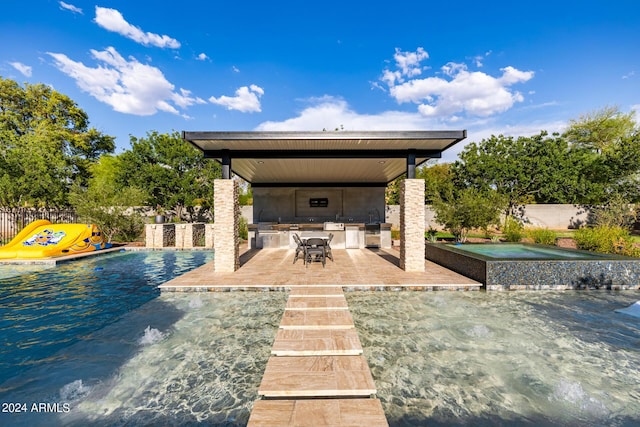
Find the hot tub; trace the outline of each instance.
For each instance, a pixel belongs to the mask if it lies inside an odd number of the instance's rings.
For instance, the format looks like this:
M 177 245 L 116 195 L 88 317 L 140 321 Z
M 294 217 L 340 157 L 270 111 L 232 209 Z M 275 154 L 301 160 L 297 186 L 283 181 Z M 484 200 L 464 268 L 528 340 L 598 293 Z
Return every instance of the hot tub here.
M 513 243 L 462 244 L 426 243 L 425 258 L 484 284 L 487 290 L 546 289 L 640 289 L 640 258 L 629 257 L 560 248 L 553 246 Z

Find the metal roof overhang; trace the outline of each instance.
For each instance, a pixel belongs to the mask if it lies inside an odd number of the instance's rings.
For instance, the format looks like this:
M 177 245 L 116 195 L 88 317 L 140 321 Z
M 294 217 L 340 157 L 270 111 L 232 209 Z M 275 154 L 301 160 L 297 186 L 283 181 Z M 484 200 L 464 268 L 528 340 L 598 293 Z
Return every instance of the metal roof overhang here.
M 452 131 L 394 131 L 278 132 L 202 132 L 183 131 L 183 139 L 191 143 L 203 152 L 205 157 L 221 161 L 226 157 L 231 159 L 231 170 L 236 174 L 253 185 L 279 185 L 374 184 L 385 185 L 407 171 L 407 157 L 413 155 L 417 166 L 431 158 L 440 158 L 443 151 L 466 138 L 466 130 Z

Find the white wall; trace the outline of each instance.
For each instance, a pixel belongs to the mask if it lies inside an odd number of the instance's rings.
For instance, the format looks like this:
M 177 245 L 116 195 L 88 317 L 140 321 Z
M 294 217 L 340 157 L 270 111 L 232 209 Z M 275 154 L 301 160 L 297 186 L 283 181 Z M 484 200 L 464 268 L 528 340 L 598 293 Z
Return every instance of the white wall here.
M 524 217 L 528 225 L 545 228 L 560 230 L 576 228 L 586 223 L 588 215 L 584 208 L 575 205 L 561 204 L 533 204 L 529 205 L 525 205 Z M 394 227 L 399 227 L 399 205 L 388 205 L 385 210 L 386 222 L 392 223 Z M 425 205 L 425 229 L 432 227 L 438 229 L 442 228 L 435 220 L 435 214 L 430 205 Z

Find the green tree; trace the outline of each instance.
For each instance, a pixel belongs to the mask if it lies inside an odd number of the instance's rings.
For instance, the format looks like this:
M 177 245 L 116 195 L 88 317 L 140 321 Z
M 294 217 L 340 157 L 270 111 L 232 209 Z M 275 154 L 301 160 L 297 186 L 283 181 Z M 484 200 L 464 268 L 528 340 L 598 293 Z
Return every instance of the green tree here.
M 564 135 L 573 145 L 585 148 L 593 151 L 602 152 L 610 149 L 622 140 L 629 137 L 637 132 L 636 124 L 634 120 L 634 113 L 632 112 L 626 114 L 621 112 L 618 107 L 608 107 L 610 106 L 582 115 L 577 119 L 573 119 L 569 121 L 569 125 Z
M 402 180 L 406 179 L 406 174 L 402 174 L 402 175 L 392 181 L 388 183 L 385 189 L 385 201 L 386 205 L 400 205 L 400 184 Z
M 441 199 L 451 192 L 454 184 L 451 164 L 447 163 L 439 163 L 419 168 L 416 173 L 416 177 L 425 180 L 425 203 L 431 204 L 436 200 Z
M 124 241 L 132 241 L 141 235 L 145 222 L 141 210 L 146 200 L 147 195 L 144 191 L 136 187 L 119 187 L 115 184 L 117 175 L 122 168 L 121 160 L 117 157 L 103 155 L 98 162 L 91 167 L 92 176 L 89 180 L 87 188 L 75 185 L 69 196 L 72 204 L 80 216 L 86 221 L 98 225 L 109 242 L 113 239 Z
M 114 137 L 104 135 L 93 128 L 89 128 L 88 116 L 76 103 L 66 96 L 43 84 L 25 84 L 24 88 L 14 81 L 0 77 L 0 203 L 6 206 L 59 206 L 68 204 L 67 195 L 68 191 L 74 181 L 85 186 L 89 177 L 89 168 L 102 154 L 111 152 L 115 149 Z
M 119 155 L 122 167 L 116 179 L 119 185 L 135 187 L 146 190 L 150 204 L 175 213 L 178 219 L 193 221 L 210 211 L 213 204 L 213 195 L 214 179 L 221 177 L 221 167 L 211 159 L 204 159 L 202 152 L 183 140 L 178 133 L 164 134 L 152 131 L 144 138 L 131 137 L 131 149 Z
M 574 151 L 581 153 L 584 166 L 582 170 L 583 176 L 591 183 L 582 197 L 582 203 L 600 204 L 605 203 L 614 194 L 621 194 L 624 198 L 634 201 L 640 201 L 639 179 L 640 167 L 640 131 L 634 120 L 634 113 L 623 114 L 617 107 L 608 107 L 582 116 L 576 120 L 572 120 L 564 134 Z
M 481 229 L 487 232 L 489 226 L 498 224 L 500 219 L 500 213 L 504 208 L 504 204 L 503 200 L 498 193 L 492 190 L 483 193 L 474 188 L 467 188 L 460 191 L 451 191 L 444 199 L 439 197 L 435 199 L 432 205 L 436 215 L 436 221 L 443 226 L 455 236 L 456 240 L 462 242 L 466 241 L 469 231 L 473 229 Z
M 239 205 L 244 206 L 253 205 L 253 201 L 252 188 L 250 184 L 244 181 L 241 181 L 241 185 L 239 187 Z
M 571 151 L 566 139 L 556 134 L 550 136 L 544 131 L 532 137 L 517 137 L 493 136 L 480 142 L 467 145 L 460 155 L 460 159 L 452 166 L 455 185 L 459 188 L 475 188 L 481 191 L 494 190 L 505 197 L 509 214 L 514 214 L 518 206 L 527 203 L 574 203 L 579 201 L 578 197 L 584 187 L 588 187 L 581 175 L 582 169 L 580 154 Z

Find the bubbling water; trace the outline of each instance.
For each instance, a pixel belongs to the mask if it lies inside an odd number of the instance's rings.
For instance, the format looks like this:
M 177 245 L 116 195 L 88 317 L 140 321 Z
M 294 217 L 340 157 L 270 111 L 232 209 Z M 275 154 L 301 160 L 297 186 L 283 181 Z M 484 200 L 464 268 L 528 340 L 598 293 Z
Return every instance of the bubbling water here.
M 82 380 L 80 379 L 67 384 L 60 389 L 60 400 L 67 402 L 75 401 L 88 395 L 91 391 L 91 387 L 84 385 Z
M 346 297 L 390 426 L 436 425 L 568 426 L 601 425 L 634 426 L 640 424 L 640 357 L 635 343 L 640 342 L 640 326 L 633 318 L 616 314 L 614 308 L 627 305 L 630 299 L 637 299 L 637 294 L 622 292 L 583 292 L 462 293 L 360 292 L 347 293 Z
M 144 332 L 144 335 L 139 339 L 138 344 L 145 346 L 154 344 L 164 339 L 165 335 L 157 329 L 153 329 L 148 325 Z

